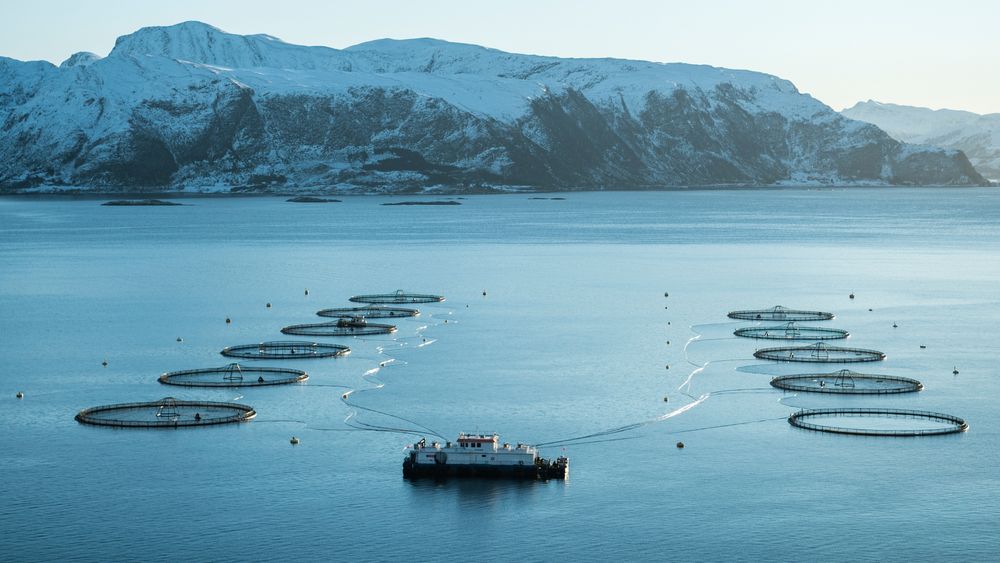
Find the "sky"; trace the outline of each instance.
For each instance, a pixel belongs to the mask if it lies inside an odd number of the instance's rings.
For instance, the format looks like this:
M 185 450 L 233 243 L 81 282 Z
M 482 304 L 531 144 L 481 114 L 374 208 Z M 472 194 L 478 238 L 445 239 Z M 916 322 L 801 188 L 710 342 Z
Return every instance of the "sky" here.
M 374 1 L 262 0 L 34 0 L 30 2 L 5 0 L 0 23 L 0 55 L 23 60 L 48 60 L 57 64 L 76 51 L 90 51 L 106 56 L 117 38 L 143 27 L 199 20 L 236 34 L 268 33 L 290 43 L 341 48 L 377 38 L 430 37 L 491 47 L 506 51 L 566 57 L 609 57 L 703 64 L 764 72 L 790 80 L 800 89 L 838 110 L 868 99 L 922 107 L 960 109 L 983 113 L 1000 113 L 1000 0 L 851 0 L 829 1 L 744 0 L 630 1 L 503 0 L 490 2 L 438 0 L 380 0 Z

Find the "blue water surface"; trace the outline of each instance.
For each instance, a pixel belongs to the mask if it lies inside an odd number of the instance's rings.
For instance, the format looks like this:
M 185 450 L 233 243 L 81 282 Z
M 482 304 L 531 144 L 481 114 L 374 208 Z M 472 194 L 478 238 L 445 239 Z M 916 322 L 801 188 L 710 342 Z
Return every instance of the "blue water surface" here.
M 381 206 L 402 198 L 350 197 L 337 204 L 293 204 L 278 198 L 188 198 L 178 207 L 104 207 L 95 199 L 0 198 L 0 560 L 446 560 L 450 561 L 651 560 L 989 560 L 1000 551 L 1000 384 L 996 368 L 1000 351 L 1000 192 L 994 189 L 862 188 L 591 193 L 564 194 L 566 200 L 539 200 L 527 195 L 466 196 L 459 206 Z M 420 317 L 399 320 L 394 336 L 321 340 L 351 345 L 348 358 L 258 363 L 306 369 L 309 381 L 292 386 L 203 390 L 160 385 L 155 378 L 164 371 L 223 365 L 224 346 L 279 339 L 282 325 L 321 321 L 315 310 L 348 305 L 349 295 L 400 289 L 446 295 L 445 303 L 422 305 Z M 852 369 L 917 378 L 926 386 L 918 395 L 847 397 L 784 393 L 767 385 L 773 375 L 842 368 L 754 361 L 753 350 L 773 343 L 734 338 L 726 311 L 779 305 L 835 312 L 826 325 L 850 330 L 849 345 L 885 351 L 887 361 Z M 460 431 L 499 432 L 504 441 L 538 443 L 577 439 L 542 452 L 571 457 L 570 479 L 564 482 L 403 481 L 403 449 L 421 435 L 453 437 Z M 800 407 L 893 407 L 948 412 L 968 419 L 969 432 L 943 437 L 886 439 L 817 434 L 790 427 L 785 418 Z M 170 431 L 109 429 L 79 425 L 72 416 L 86 406 L 168 397 L 250 403 L 260 414 L 247 424 Z

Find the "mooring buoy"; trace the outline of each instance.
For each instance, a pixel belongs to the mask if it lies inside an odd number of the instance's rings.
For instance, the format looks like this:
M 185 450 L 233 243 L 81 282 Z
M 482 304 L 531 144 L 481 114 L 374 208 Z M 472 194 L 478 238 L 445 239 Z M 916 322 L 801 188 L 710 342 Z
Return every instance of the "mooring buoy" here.
M 668 402 L 669 401 L 669 397 L 668 396 L 664 396 L 663 399 L 664 402 Z
M 107 359 L 104 359 L 102 362 L 102 366 L 106 367 L 108 366 L 108 362 Z
M 177 337 L 176 340 L 178 342 L 183 342 L 183 339 L 181 337 Z
M 678 441 L 676 444 L 676 448 L 681 449 L 683 449 L 685 446 L 683 442 L 682 441 Z
M 23 399 L 24 395 L 22 391 L 21 393 L 20 391 L 16 393 L 16 398 L 19 399 Z
M 958 371 L 956 366 L 953 370 L 953 375 L 958 375 L 959 373 L 959 369 Z
M 664 295 L 665 298 L 669 297 L 669 293 L 667 292 L 665 292 Z
M 266 303 L 266 308 L 271 308 L 272 306 L 270 302 Z
M 300 443 L 300 441 L 297 437 L 293 436 L 292 438 L 291 436 L 290 442 L 292 445 L 296 445 Z
M 853 292 L 849 295 L 849 299 L 855 299 L 855 295 Z
M 225 321 L 227 325 L 228 324 L 232 324 L 230 323 L 232 322 L 230 317 L 226 317 Z
M 665 369 L 669 370 L 671 368 L 669 367 L 671 366 L 667 365 L 666 364 Z
M 892 328 L 897 328 L 898 326 L 895 322 L 892 324 Z
M 920 345 L 920 347 L 919 345 L 920 349 L 926 349 L 926 345 Z
M 308 296 L 309 295 L 309 291 L 307 287 L 304 291 L 304 295 Z
M 487 291 L 484 289 L 482 293 L 483 296 L 487 296 Z

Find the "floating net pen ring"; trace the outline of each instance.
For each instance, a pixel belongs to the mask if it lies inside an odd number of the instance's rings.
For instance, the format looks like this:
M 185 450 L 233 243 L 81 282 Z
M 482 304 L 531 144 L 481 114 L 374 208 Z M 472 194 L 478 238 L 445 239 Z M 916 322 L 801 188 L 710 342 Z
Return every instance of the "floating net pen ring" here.
M 350 348 L 344 345 L 310 342 L 288 341 L 273 341 L 254 344 L 247 344 L 228 347 L 219 352 L 224 356 L 245 359 L 300 359 L 334 357 L 350 354 Z
M 397 331 L 396 325 L 369 323 L 363 319 L 357 318 L 347 319 L 343 318 L 335 322 L 303 324 L 287 326 L 281 329 L 282 334 L 305 336 L 325 336 L 329 337 L 344 336 L 359 336 L 385 334 L 390 334 Z
M 236 362 L 221 367 L 184 370 L 168 372 L 161 375 L 157 380 L 162 384 L 193 387 L 235 387 L 264 386 L 288 384 L 304 381 L 309 377 L 305 371 L 287 368 L 272 367 L 242 366 Z
M 776 306 L 774 307 L 765 309 L 732 311 L 728 313 L 728 317 L 733 319 L 748 320 L 777 321 L 817 321 L 834 319 L 834 314 L 821 311 L 810 311 L 790 309 L 782 306 Z
M 740 337 L 749 338 L 780 340 L 826 340 L 845 339 L 849 337 L 849 332 L 842 329 L 798 326 L 795 321 L 791 321 L 784 325 L 764 327 L 752 327 L 738 328 L 733 334 Z
M 950 434 L 968 431 L 969 425 L 965 420 L 957 416 L 927 411 L 898 409 L 860 408 L 838 408 L 801 410 L 787 417 L 789 424 L 796 427 L 815 431 L 842 434 L 872 436 L 907 437 Z M 821 418 L 836 418 L 839 417 L 885 418 L 894 419 L 912 419 L 943 423 L 943 425 L 929 428 L 868 428 L 836 426 L 809 422 L 808 419 Z
M 157 401 L 124 403 L 93 407 L 82 410 L 76 414 L 75 418 L 79 423 L 93 425 L 126 428 L 171 428 L 203 426 L 244 422 L 248 421 L 256 416 L 256 411 L 250 406 L 236 403 L 178 400 L 171 397 L 166 397 Z
M 349 301 L 353 302 L 371 304 L 406 304 L 427 303 L 442 302 L 446 299 L 440 295 L 409 293 L 402 290 L 398 290 L 392 293 L 359 295 L 350 297 Z
M 415 317 L 420 315 L 420 311 L 414 308 L 390 307 L 371 305 L 373 306 L 359 307 L 334 308 L 319 310 L 316 314 L 322 317 L 345 318 L 359 317 L 366 318 L 388 318 Z
M 822 341 L 812 345 L 799 347 L 783 347 L 765 348 L 755 351 L 754 358 L 790 362 L 825 363 L 850 363 L 880 361 L 886 359 L 886 354 L 877 350 L 829 346 Z
M 779 376 L 772 379 L 769 384 L 776 388 L 792 391 L 835 394 L 874 395 L 872 394 L 893 394 L 913 392 L 917 392 L 923 389 L 923 384 L 918 380 L 902 377 L 884 375 L 860 373 L 845 369 L 829 373 L 799 374 Z

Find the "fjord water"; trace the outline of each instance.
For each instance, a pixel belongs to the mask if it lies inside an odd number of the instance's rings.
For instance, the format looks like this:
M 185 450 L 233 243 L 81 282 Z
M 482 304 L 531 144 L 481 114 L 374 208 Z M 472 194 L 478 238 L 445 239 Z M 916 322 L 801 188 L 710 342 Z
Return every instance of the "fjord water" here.
M 461 206 L 383 207 L 392 198 L 354 197 L 330 204 L 292 204 L 278 198 L 185 199 L 180 207 L 103 207 L 93 199 L 0 199 L 0 560 L 349 560 L 696 560 L 989 559 L 1000 549 L 1000 430 L 997 321 L 1000 312 L 1000 192 L 990 189 L 902 189 L 892 188 L 566 194 L 566 200 L 541 200 L 522 195 L 464 197 Z M 323 321 L 313 314 L 320 308 L 346 306 L 350 295 L 399 289 L 444 294 L 447 302 L 421 306 L 422 316 L 402 320 L 392 337 L 341 339 L 355 350 L 348 358 L 259 363 L 303 368 L 311 379 L 293 386 L 203 390 L 162 386 L 155 379 L 163 371 L 224 365 L 223 346 L 281 338 L 282 325 Z M 753 350 L 768 344 L 734 338 L 727 310 L 778 305 L 836 312 L 825 325 L 850 330 L 849 345 L 886 351 L 888 360 L 852 369 L 918 378 L 926 387 L 919 395 L 844 397 L 783 393 L 767 386 L 771 376 L 841 368 L 754 361 Z M 502 440 L 540 443 L 600 433 L 641 422 L 650 423 L 568 444 L 571 477 L 565 482 L 405 482 L 400 475 L 403 449 L 415 435 L 354 429 L 369 424 L 453 437 L 460 431 L 498 431 Z M 934 410 L 966 417 L 972 428 L 965 434 L 926 438 L 886 439 L 812 433 L 790 427 L 784 418 L 799 407 L 872 406 Z M 72 415 L 86 406 L 168 397 L 246 402 L 260 413 L 248 424 L 169 431 L 119 430 L 78 425 Z

